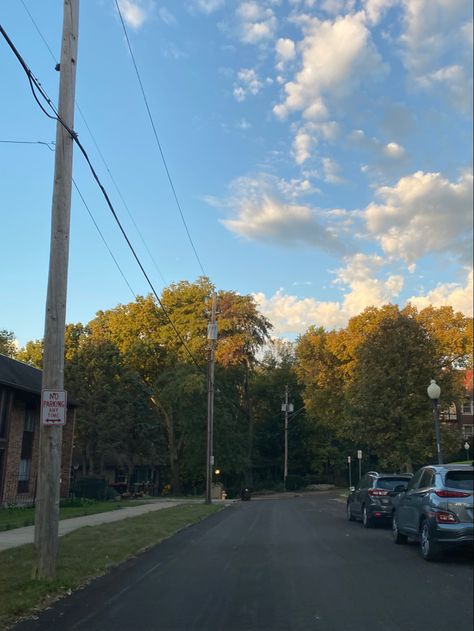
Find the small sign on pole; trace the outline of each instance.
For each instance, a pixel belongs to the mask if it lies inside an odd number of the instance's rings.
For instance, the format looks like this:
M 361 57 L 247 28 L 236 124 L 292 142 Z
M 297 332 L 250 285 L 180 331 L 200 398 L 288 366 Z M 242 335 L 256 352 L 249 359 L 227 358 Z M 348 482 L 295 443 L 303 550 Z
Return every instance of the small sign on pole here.
M 67 402 L 67 392 L 63 390 L 42 390 L 41 403 L 41 423 L 44 425 L 64 425 L 66 420 Z
M 347 456 L 347 461 L 350 465 L 351 461 L 351 456 L 349 456 L 351 455 Z
M 362 452 L 363 451 L 359 450 L 357 452 L 357 457 L 359 460 L 362 459 Z

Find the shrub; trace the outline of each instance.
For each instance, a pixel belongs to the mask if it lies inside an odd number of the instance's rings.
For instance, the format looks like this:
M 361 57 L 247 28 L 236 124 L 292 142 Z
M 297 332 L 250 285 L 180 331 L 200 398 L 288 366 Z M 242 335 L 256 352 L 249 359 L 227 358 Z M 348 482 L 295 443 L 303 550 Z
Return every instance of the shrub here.
M 286 489 L 292 491 L 296 490 L 301 489 L 305 486 L 305 482 L 303 476 L 293 474 L 289 474 L 286 478 Z

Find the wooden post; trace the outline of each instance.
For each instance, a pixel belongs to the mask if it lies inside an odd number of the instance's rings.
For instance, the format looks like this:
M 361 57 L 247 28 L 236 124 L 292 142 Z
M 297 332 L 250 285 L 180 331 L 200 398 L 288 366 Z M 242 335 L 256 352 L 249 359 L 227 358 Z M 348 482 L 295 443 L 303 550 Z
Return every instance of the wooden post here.
M 286 384 L 285 389 L 285 410 L 284 433 L 284 491 L 286 491 L 286 481 L 288 473 L 288 410 L 289 406 L 288 399 L 288 387 Z
M 52 211 L 50 257 L 45 322 L 42 390 L 64 390 L 64 342 L 66 307 L 72 175 L 73 138 L 58 121 L 56 132 L 55 166 Z M 40 425 L 39 463 L 35 524 L 36 563 L 33 573 L 36 578 L 45 579 L 55 578 L 56 570 L 58 543 L 59 501 L 60 489 L 62 434 L 62 425 Z M 60 78 L 58 112 L 61 119 L 72 131 L 74 124 L 74 109 L 78 38 L 79 0 L 64 0 L 63 27 L 60 66 Z
M 217 339 L 216 306 L 217 297 L 214 291 L 212 298 L 211 322 L 208 326 L 209 354 L 208 369 L 208 406 L 207 429 L 207 463 L 206 486 L 206 504 L 212 504 L 212 484 L 214 460 L 213 449 L 213 425 L 214 403 L 214 376 L 215 348 Z

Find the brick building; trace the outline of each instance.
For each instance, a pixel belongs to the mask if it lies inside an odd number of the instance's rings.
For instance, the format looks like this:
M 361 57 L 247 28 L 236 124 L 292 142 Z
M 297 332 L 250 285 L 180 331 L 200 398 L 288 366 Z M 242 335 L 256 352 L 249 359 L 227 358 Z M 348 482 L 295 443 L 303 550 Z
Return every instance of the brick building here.
M 0 506 L 12 504 L 29 504 L 34 503 L 36 492 L 36 482 L 38 465 L 40 406 L 42 371 L 33 367 L 0 354 Z M 68 497 L 73 443 L 75 416 L 74 404 L 68 404 L 66 423 L 63 427 L 62 469 L 60 493 L 62 498 Z

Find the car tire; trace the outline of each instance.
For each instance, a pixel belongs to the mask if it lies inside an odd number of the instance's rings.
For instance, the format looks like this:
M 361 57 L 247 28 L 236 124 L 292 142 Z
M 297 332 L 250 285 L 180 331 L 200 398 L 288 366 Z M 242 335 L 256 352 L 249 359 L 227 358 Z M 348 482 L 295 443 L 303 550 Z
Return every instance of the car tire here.
M 365 504 L 362 507 L 362 523 L 365 529 L 366 528 L 371 528 L 373 525 L 373 520 L 368 511 Z
M 352 512 L 352 508 L 350 503 L 347 503 L 346 509 L 346 513 L 348 521 L 355 521 L 355 518 Z
M 419 538 L 420 540 L 420 551 L 423 558 L 427 561 L 434 561 L 438 559 L 440 555 L 440 549 L 438 544 L 433 540 L 433 536 L 428 521 L 425 519 L 421 522 Z
M 406 535 L 400 533 L 398 525 L 398 520 L 395 513 L 393 513 L 392 520 L 392 534 L 393 542 L 396 544 L 406 544 L 408 539 Z

